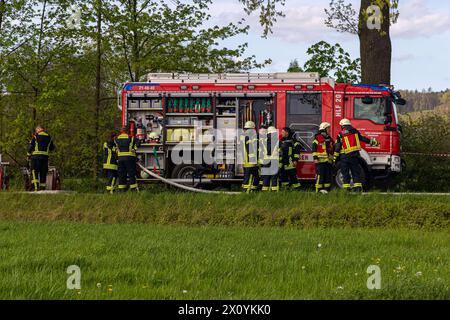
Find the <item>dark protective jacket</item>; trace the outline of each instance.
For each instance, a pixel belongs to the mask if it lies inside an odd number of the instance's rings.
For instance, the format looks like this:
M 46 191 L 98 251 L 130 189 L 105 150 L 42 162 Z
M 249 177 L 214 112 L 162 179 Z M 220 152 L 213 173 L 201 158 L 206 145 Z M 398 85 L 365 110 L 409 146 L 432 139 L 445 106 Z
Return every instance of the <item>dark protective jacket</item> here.
M 30 143 L 28 150 L 28 156 L 32 156 L 34 158 L 48 158 L 49 156 L 50 151 L 54 151 L 55 150 L 55 146 L 52 139 L 50 135 L 43 131 L 39 133 L 34 135 Z
M 360 155 L 359 153 L 362 149 L 361 142 L 370 143 L 373 141 L 368 138 L 363 136 L 358 130 L 350 126 L 346 126 L 343 131 L 340 132 L 337 138 L 335 148 L 335 158 L 340 157 L 344 158 L 349 157 L 359 157 Z
M 289 170 L 296 169 L 294 163 L 294 161 L 298 161 L 298 160 L 300 156 L 300 143 L 296 148 L 293 139 L 291 138 L 282 138 L 280 142 L 280 163 L 281 167 L 285 170 Z
M 103 169 L 108 170 L 118 170 L 118 160 L 117 147 L 114 142 L 115 141 L 108 141 L 110 142 L 105 142 L 103 146 Z
M 137 147 L 136 139 L 133 137 L 127 136 L 129 135 L 125 133 L 121 133 L 114 141 L 117 149 L 118 156 L 118 160 L 127 160 L 131 158 L 136 158 L 136 152 L 138 145 Z

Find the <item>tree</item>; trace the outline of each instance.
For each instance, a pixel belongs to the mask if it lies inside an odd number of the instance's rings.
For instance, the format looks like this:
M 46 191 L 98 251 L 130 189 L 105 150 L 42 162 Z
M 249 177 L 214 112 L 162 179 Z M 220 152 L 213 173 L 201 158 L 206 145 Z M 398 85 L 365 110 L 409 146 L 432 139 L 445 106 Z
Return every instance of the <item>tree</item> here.
M 210 1 L 195 1 L 191 4 L 184 4 L 177 0 L 175 9 L 163 2 L 143 0 L 121 0 L 111 4 L 111 12 L 107 17 L 109 25 L 109 35 L 117 60 L 127 67 L 128 78 L 133 81 L 141 81 L 146 74 L 152 72 L 222 72 L 244 70 L 265 65 L 256 62 L 254 56 L 242 58 L 247 46 L 246 44 L 240 45 L 236 49 L 223 48 L 219 46 L 218 40 L 223 40 L 241 34 L 247 33 L 248 26 L 230 23 L 223 27 L 215 26 L 207 28 L 202 27 L 210 17 L 207 5 Z
M 441 101 L 441 102 L 443 105 L 450 106 L 450 89 L 448 89 L 442 94 Z
M 159 1 L 127 0 L 116 1 L 106 0 L 30 0 L 0 1 L 0 88 L 8 93 L 0 96 L 0 148 L 23 163 L 31 131 L 35 123 L 43 124 L 54 138 L 57 146 L 57 152 L 51 157 L 52 165 L 56 165 L 66 177 L 78 177 L 95 176 L 99 170 L 99 152 L 101 143 L 111 132 L 120 127 L 121 119 L 116 104 L 116 91 L 120 84 L 128 80 L 142 81 L 148 72 L 234 72 L 261 66 L 254 57 L 245 57 L 246 44 L 234 47 L 222 47 L 219 43 L 227 38 L 246 33 L 249 28 L 242 23 L 205 27 L 204 23 L 209 17 L 207 5 L 211 0 L 194 0 L 190 5 L 175 0 L 175 5 Z M 80 28 L 74 29 L 67 23 L 73 3 L 82 9 Z M 22 23 L 14 23 L 18 18 Z
M 361 0 L 361 6 L 358 14 L 353 8 L 352 4 L 348 3 L 344 0 L 331 0 L 329 9 L 325 9 L 327 16 L 325 23 L 327 26 L 335 29 L 340 32 L 347 32 L 358 35 L 360 42 L 361 70 L 362 82 L 366 83 L 385 84 L 391 84 L 391 75 L 392 47 L 390 35 L 390 26 L 394 23 L 396 23 L 399 16 L 398 6 L 399 0 Z
M 300 67 L 297 59 L 294 59 L 296 60 L 291 61 L 289 67 L 287 71 L 290 72 L 303 72 L 302 68 Z
M 360 59 L 351 59 L 350 54 L 345 51 L 339 44 L 332 45 L 324 41 L 321 41 L 308 48 L 307 53 L 310 57 L 308 61 L 304 64 L 303 69 L 299 67 L 297 60 L 292 61 L 288 71 L 289 72 L 296 72 L 300 71 L 309 72 L 318 72 L 322 78 L 331 76 L 335 78 L 338 83 L 359 83 L 361 72 Z
M 263 37 L 267 37 L 269 33 L 272 33 L 272 27 L 279 17 L 284 17 L 284 13 L 276 8 L 279 8 L 276 6 L 284 6 L 286 1 L 284 0 L 237 0 L 244 4 L 244 10 L 249 16 L 251 13 L 259 10 L 259 17 L 260 23 L 263 28 Z

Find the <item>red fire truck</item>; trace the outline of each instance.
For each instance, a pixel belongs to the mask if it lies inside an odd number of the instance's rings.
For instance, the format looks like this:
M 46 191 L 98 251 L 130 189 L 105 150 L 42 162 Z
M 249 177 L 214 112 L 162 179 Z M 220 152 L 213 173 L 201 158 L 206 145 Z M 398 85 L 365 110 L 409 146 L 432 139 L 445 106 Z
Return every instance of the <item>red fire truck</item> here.
M 208 133 L 242 129 L 246 121 L 254 121 L 258 129 L 263 126 L 274 125 L 280 130 L 285 127 L 292 128 L 303 149 L 298 169 L 298 178 L 306 181 L 315 179 L 315 169 L 312 155 L 311 146 L 320 123 L 325 121 L 330 123 L 332 136 L 336 138 L 340 129 L 339 122 L 344 118 L 350 119 L 353 125 L 369 138 L 376 138 L 381 144 L 380 148 L 363 145 L 361 165 L 366 185 L 375 179 L 386 179 L 402 171 L 401 146 L 401 129 L 397 114 L 397 106 L 405 103 L 398 93 L 384 85 L 337 84 L 331 78 L 322 78 L 316 73 L 280 73 L 206 74 L 149 74 L 147 83 L 125 83 L 119 93 L 119 108 L 122 112 L 122 124 L 128 127 L 140 142 L 138 156 L 146 168 L 167 178 L 184 182 L 194 179 L 221 184 L 241 181 L 243 170 L 236 160 L 237 136 L 217 139 Z M 192 145 L 192 152 L 212 147 L 214 156 L 227 161 L 210 162 L 194 161 L 173 162 L 173 152 L 180 145 Z M 342 187 L 342 177 L 338 162 L 336 176 L 336 186 Z M 153 181 L 142 172 L 141 181 Z M 199 135 L 203 139 L 198 143 Z

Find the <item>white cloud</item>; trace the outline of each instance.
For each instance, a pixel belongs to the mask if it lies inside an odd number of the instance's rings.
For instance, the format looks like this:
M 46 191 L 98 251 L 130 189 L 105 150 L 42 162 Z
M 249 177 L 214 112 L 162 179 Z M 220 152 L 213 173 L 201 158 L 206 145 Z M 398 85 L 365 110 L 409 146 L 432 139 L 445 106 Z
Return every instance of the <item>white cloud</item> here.
M 408 53 L 405 54 L 395 55 L 394 54 L 393 61 L 398 62 L 403 62 L 410 61 L 416 59 L 416 56 L 412 54 Z
M 273 33 L 269 38 L 276 38 L 288 42 L 313 42 L 323 40 L 328 40 L 341 41 L 355 38 L 355 35 L 345 35 L 325 26 L 324 22 L 326 17 L 324 10 L 328 4 L 319 2 L 313 5 L 309 5 L 302 1 L 288 1 L 283 10 L 285 17 L 279 17 L 273 28 Z M 254 13 L 248 16 L 243 12 L 242 5 L 236 2 L 224 3 L 220 1 L 213 3 L 210 11 L 212 14 L 210 24 L 216 24 L 223 25 L 230 22 L 238 23 L 243 17 L 251 28 L 251 33 L 262 35 L 262 29 L 259 22 L 259 18 L 258 14 Z
M 395 38 L 404 38 L 409 39 L 426 37 L 427 38 L 439 35 L 450 33 L 450 9 L 438 11 L 437 8 L 432 11 L 427 6 L 424 0 L 412 0 L 404 3 L 400 2 L 400 16 L 398 22 L 392 26 L 392 36 Z

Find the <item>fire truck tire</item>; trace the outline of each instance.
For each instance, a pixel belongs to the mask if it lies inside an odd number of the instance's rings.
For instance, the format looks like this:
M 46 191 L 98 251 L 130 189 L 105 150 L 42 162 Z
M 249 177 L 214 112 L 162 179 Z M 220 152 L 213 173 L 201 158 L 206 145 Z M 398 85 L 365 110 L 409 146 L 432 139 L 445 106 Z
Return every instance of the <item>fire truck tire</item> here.
M 339 189 L 343 189 L 343 178 L 341 170 L 341 163 L 337 163 L 336 168 L 335 176 L 334 179 L 334 183 L 335 187 Z M 365 190 L 368 186 L 367 181 L 367 173 L 364 167 L 360 164 L 361 175 L 361 179 Z
M 172 179 L 191 179 L 200 168 L 200 166 L 192 165 L 179 165 L 174 168 L 174 169 L 172 173 Z

